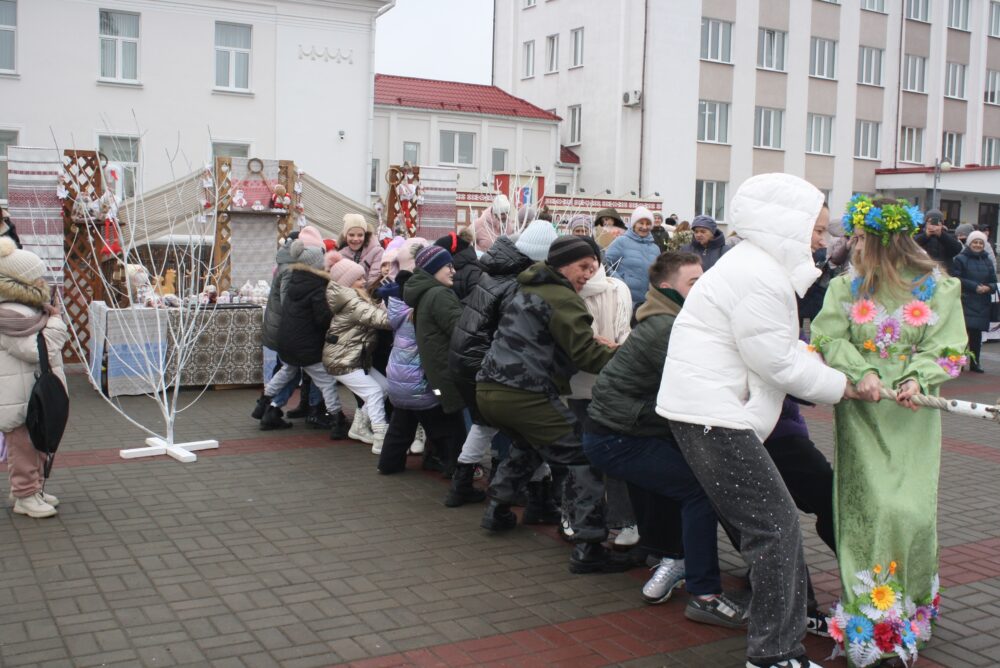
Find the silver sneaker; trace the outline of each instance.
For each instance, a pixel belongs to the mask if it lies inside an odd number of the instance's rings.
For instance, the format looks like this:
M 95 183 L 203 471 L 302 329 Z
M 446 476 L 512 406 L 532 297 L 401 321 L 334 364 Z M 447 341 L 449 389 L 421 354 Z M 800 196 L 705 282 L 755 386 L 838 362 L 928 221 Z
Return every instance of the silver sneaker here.
M 663 603 L 669 599 L 676 588 L 685 582 L 686 575 L 684 561 L 670 558 L 662 558 L 653 575 L 642 588 L 642 596 L 648 603 L 655 604 Z
M 685 616 L 692 621 L 729 628 L 743 628 L 747 623 L 748 610 L 723 593 L 708 599 L 697 596 L 692 596 L 685 610 Z

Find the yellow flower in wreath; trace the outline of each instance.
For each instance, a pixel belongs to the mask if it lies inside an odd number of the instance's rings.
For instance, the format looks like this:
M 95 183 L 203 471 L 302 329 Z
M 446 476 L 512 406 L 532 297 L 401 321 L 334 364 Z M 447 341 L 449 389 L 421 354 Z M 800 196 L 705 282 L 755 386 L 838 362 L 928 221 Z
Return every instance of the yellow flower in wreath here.
M 883 611 L 888 609 L 894 605 L 896 597 L 895 593 L 888 585 L 880 585 L 873 588 L 870 595 L 871 600 L 873 604 L 878 610 Z
M 874 352 L 878 350 L 872 338 L 864 341 L 863 346 L 864 349 L 870 352 Z

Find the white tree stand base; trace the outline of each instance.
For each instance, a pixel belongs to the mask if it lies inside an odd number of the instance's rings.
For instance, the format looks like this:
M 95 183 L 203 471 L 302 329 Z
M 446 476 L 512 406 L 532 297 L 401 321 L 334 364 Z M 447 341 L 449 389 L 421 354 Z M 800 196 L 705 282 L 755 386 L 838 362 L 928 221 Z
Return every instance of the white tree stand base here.
M 219 448 L 218 440 L 207 440 L 176 444 L 171 444 L 158 437 L 151 437 L 146 439 L 147 447 L 120 450 L 120 457 L 128 459 L 157 456 L 166 454 L 183 463 L 195 462 L 198 458 L 192 451 Z

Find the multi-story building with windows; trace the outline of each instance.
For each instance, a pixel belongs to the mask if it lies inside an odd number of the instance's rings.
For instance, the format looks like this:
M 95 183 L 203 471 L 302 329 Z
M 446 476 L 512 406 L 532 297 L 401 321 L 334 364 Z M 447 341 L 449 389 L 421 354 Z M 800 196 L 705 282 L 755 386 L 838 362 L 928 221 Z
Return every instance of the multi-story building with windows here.
M 992 0 L 700 0 L 685 2 L 576 0 L 495 0 L 494 84 L 562 117 L 561 140 L 581 157 L 579 184 L 591 191 L 661 193 L 665 208 L 685 218 L 704 212 L 722 220 L 735 187 L 752 174 L 780 170 L 805 177 L 826 193 L 835 211 L 856 191 L 909 197 L 928 207 L 935 190 L 950 220 L 996 224 L 1000 190 L 1000 2 Z M 947 161 L 946 170 L 935 172 L 936 161 Z

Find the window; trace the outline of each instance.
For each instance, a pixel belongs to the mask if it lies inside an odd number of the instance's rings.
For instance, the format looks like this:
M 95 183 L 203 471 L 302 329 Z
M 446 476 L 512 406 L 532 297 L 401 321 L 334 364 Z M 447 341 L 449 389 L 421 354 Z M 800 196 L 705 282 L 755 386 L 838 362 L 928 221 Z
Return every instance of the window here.
M 579 28 L 571 31 L 572 49 L 572 67 L 578 67 L 583 65 L 584 61 L 584 28 Z
M 966 65 L 961 63 L 948 62 L 947 65 L 945 87 L 945 96 L 960 99 L 965 99 L 966 95 L 966 87 L 965 83 Z
M 906 0 L 906 18 L 918 21 L 927 22 L 929 19 L 929 0 Z
M 968 30 L 969 0 L 949 0 L 948 17 L 948 27 L 963 30 Z
M 1000 166 L 1000 137 L 984 137 L 983 142 L 982 160 L 981 163 L 982 166 Z M 0 191 L 0 198 L 4 194 Z
M 780 71 L 785 71 L 785 56 L 786 32 L 763 28 L 759 28 L 757 66 L 764 69 Z
M 996 70 L 987 70 L 984 86 L 984 102 L 989 104 L 1000 105 L 1000 71 Z
M 251 26 L 243 25 L 215 22 L 215 84 L 218 88 L 249 91 L 250 81 Z
M 811 37 L 810 64 L 810 75 L 812 76 L 830 79 L 836 79 L 836 58 L 837 42 L 835 41 L 816 37 Z
M 989 28 L 988 32 L 990 36 L 1000 38 L 1000 2 L 995 1 L 990 3 Z
M 731 63 L 731 46 L 732 24 L 714 19 L 702 18 L 700 59 L 727 63 Z
M 373 159 L 371 170 L 369 191 L 373 194 L 378 192 L 378 177 L 380 169 L 380 163 L 379 159 Z
M 420 144 L 416 142 L 407 142 L 403 141 L 403 158 L 404 162 L 408 162 L 412 165 L 419 165 L 420 161 Z
M 558 49 L 559 39 L 559 35 L 551 35 L 546 38 L 546 73 L 550 73 L 558 71 L 558 59 L 559 53 Z
M 880 123 L 875 121 L 857 120 L 856 125 L 855 148 L 855 158 L 875 159 L 879 159 L 879 145 Z
M 119 190 L 117 194 L 123 199 L 132 197 L 135 193 L 138 169 L 139 155 L 139 138 L 126 136 L 111 136 L 103 135 L 98 137 L 98 150 L 105 155 L 110 163 L 116 163 L 122 166 L 123 172 Z
M 508 150 L 504 149 L 492 148 L 492 158 L 491 163 L 493 173 L 507 171 Z
M 4 130 L 0 130 L 0 201 L 6 201 L 8 196 L 8 147 L 18 144 L 18 134 L 16 131 Z
M 139 14 L 100 10 L 100 77 L 104 79 L 134 82 L 138 80 L 139 22 Z
M 883 49 L 871 47 L 861 46 L 859 51 L 858 72 L 858 83 L 878 86 L 882 86 Z
M 962 166 L 963 162 L 963 152 L 964 134 L 956 132 L 944 132 L 942 143 L 942 161 L 946 160 L 956 167 Z
M 574 105 L 568 107 L 570 138 L 569 142 L 571 145 L 580 143 L 582 138 L 581 125 L 581 120 L 582 114 L 580 105 Z
M 726 182 L 700 180 L 696 180 L 696 188 L 695 215 L 709 215 L 719 223 L 724 220 L 725 204 Z
M 555 194 L 560 195 L 565 195 L 569 193 L 569 184 L 563 183 L 557 183 L 555 186 Z
M 472 166 L 474 163 L 474 133 L 469 132 L 441 131 L 440 136 L 440 163 Z
M 728 125 L 729 103 L 699 100 L 699 109 L 698 141 L 716 143 L 728 143 Z
M 861 9 L 880 12 L 885 13 L 885 0 L 861 0 Z
M 530 78 L 534 76 L 534 41 L 528 41 L 523 43 L 522 61 L 523 69 L 523 78 Z
M 903 89 L 907 91 L 913 92 L 926 93 L 925 75 L 927 58 L 910 54 L 906 54 L 904 62 L 903 85 Z
M 536 4 L 536 0 L 524 0 L 523 7 L 523 8 L 527 8 L 534 7 Z
M 16 35 L 16 0 L 0 0 L 0 71 L 14 71 L 16 63 L 15 55 Z
M 245 158 L 249 157 L 249 144 L 232 142 L 212 142 L 212 149 L 213 157 L 241 157 Z
M 820 115 L 816 114 L 807 114 L 807 131 L 806 152 L 811 153 L 831 155 L 832 153 L 833 116 Z
M 755 114 L 754 147 L 780 149 L 782 145 L 783 110 L 760 107 L 756 107 Z
M 918 163 L 923 163 L 922 153 L 923 151 L 923 128 L 906 127 L 902 127 L 900 131 L 900 137 L 899 160 L 903 162 Z

